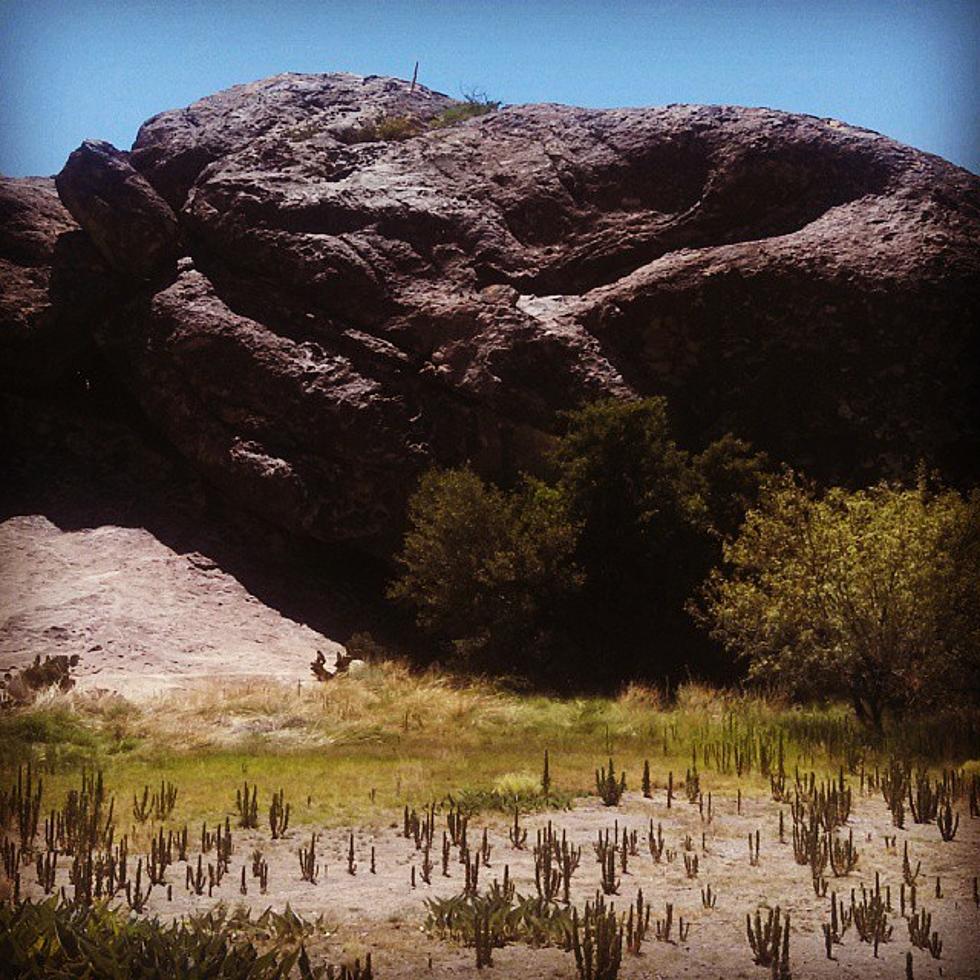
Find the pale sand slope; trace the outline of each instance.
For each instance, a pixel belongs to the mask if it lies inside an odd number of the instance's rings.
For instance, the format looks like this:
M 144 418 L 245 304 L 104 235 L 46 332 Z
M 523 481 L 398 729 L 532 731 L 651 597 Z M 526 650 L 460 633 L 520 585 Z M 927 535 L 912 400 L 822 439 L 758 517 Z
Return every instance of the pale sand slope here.
M 201 677 L 234 678 L 253 676 L 290 681 L 312 679 L 309 666 L 319 648 L 331 662 L 341 647 L 321 634 L 283 616 L 251 595 L 239 582 L 198 551 L 180 555 L 144 529 L 112 526 L 65 532 L 41 515 L 12 517 L 0 524 L 0 669 L 24 665 L 36 655 L 79 654 L 82 660 L 76 671 L 79 689 L 107 688 L 131 696 L 145 695 Z

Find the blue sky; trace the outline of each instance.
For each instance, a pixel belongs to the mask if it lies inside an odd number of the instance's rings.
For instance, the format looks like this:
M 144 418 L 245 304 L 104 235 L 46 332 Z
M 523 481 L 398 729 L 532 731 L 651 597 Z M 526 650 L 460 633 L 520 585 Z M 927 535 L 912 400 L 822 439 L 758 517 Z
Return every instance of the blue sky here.
M 648 0 L 644 2 L 472 0 L 295 0 L 0 0 L 0 172 L 13 175 L 54 173 L 83 137 L 103 138 L 128 149 L 142 120 L 229 86 L 284 71 L 343 71 L 410 77 L 414 61 L 420 60 L 420 82 L 451 95 L 474 88 L 507 103 L 550 101 L 595 107 L 693 102 L 760 105 L 833 117 L 874 129 L 980 172 L 980 128 L 977 109 L 980 0 Z

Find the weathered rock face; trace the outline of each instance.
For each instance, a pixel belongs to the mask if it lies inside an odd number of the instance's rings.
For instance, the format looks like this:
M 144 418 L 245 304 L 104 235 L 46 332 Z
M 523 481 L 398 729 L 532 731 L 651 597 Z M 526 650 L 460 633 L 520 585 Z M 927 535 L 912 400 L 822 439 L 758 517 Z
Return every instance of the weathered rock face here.
M 111 296 L 114 286 L 95 248 L 59 201 L 53 180 L 46 178 L 10 179 L 0 177 L 0 376 L 4 390 L 31 391 L 48 389 L 68 372 L 83 347 L 89 342 L 92 323 L 102 303 Z
M 533 464 L 562 410 L 601 395 L 667 394 L 682 439 L 693 447 L 728 430 L 821 477 L 862 479 L 895 473 L 921 457 L 974 476 L 980 426 L 970 407 L 977 392 L 977 324 L 980 320 L 980 179 L 941 160 L 842 123 L 762 109 L 692 106 L 600 111 L 545 105 L 507 108 L 445 129 L 428 126 L 453 100 L 394 79 L 287 75 L 232 89 L 147 122 L 128 159 L 178 214 L 185 257 L 175 281 L 121 306 L 98 329 L 98 339 L 155 424 L 214 481 L 267 516 L 324 539 L 365 539 L 394 530 L 413 477 L 427 464 L 470 462 L 496 476 Z M 419 135 L 399 141 L 370 138 L 404 115 L 418 121 Z
M 125 154 L 104 141 L 86 140 L 70 156 L 55 182 L 61 200 L 86 231 L 108 264 L 123 275 L 153 283 L 172 278 L 178 255 L 178 227 L 176 218 L 169 206 L 143 177 L 131 167 Z

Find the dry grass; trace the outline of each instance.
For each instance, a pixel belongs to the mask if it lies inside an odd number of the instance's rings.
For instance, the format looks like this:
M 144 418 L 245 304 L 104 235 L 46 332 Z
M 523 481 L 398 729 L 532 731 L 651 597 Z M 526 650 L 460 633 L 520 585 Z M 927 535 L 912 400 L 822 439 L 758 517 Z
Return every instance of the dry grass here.
M 671 771 L 678 791 L 695 745 L 711 744 L 733 725 L 741 732 L 783 732 L 787 766 L 835 770 L 842 760 L 833 740 L 852 742 L 855 736 L 844 708 L 791 708 L 774 699 L 685 684 L 671 705 L 658 689 L 631 683 L 617 698 L 592 697 L 564 699 L 508 693 L 485 681 L 459 679 L 435 672 L 416 673 L 400 662 L 381 661 L 358 675 L 288 687 L 274 682 L 204 683 L 135 703 L 119 697 L 48 693 L 31 708 L 0 716 L 0 769 L 8 769 L 29 751 L 45 763 L 52 784 L 73 783 L 82 764 L 102 767 L 115 790 L 125 799 L 163 777 L 181 786 L 181 819 L 196 819 L 213 809 L 215 794 L 233 809 L 234 789 L 245 779 L 258 782 L 264 794 L 282 786 L 298 808 L 297 818 L 334 824 L 459 793 L 488 794 L 516 780 L 524 787 L 540 775 L 543 753 L 550 750 L 554 788 L 565 795 L 593 792 L 595 769 L 612 755 L 618 769 L 625 769 L 630 788 L 638 788 L 644 760 L 649 758 L 655 782 L 662 786 Z M 769 785 L 757 772 L 738 777 L 702 766 L 702 789 L 722 795 Z

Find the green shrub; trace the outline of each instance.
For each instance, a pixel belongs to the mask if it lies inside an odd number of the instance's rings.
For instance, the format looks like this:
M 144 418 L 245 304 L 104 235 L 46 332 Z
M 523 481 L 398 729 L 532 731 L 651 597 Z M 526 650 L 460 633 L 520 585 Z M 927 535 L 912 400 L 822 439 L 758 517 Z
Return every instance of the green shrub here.
M 402 141 L 418 135 L 423 131 L 422 123 L 414 117 L 405 115 L 386 115 L 374 121 L 367 121 L 348 135 L 347 142 L 352 143 L 360 143 L 380 141 Z
M 725 569 L 713 571 L 705 587 L 700 615 L 721 643 L 748 662 L 751 676 L 780 683 L 799 694 L 849 697 L 859 717 L 880 731 L 884 711 L 977 699 L 977 679 L 980 675 L 980 493 L 966 499 L 952 490 L 906 489 L 883 484 L 853 493 L 836 487 L 821 496 L 789 473 L 773 481 L 735 539 L 724 546 Z
M 493 112 L 499 109 L 500 102 L 488 100 L 484 97 L 475 96 L 469 98 L 446 109 L 430 121 L 430 128 L 437 129 L 451 127 L 472 118 L 479 117 Z
M 747 504 L 755 499 L 765 462 L 745 443 L 728 436 L 693 458 L 672 440 L 664 398 L 630 402 L 603 400 L 566 415 L 566 429 L 553 452 L 551 483 L 529 480 L 510 493 L 488 485 L 469 470 L 438 471 L 425 476 L 409 505 L 409 528 L 399 560 L 404 569 L 389 594 L 414 606 L 419 625 L 451 643 L 456 652 L 497 670 L 533 673 L 558 664 L 562 679 L 614 683 L 629 675 L 658 676 L 690 667 L 700 649 L 702 669 L 717 654 L 689 617 L 684 607 L 720 556 L 720 539 L 735 530 Z
M 222 906 L 204 915 L 194 916 L 165 925 L 154 919 L 140 919 L 99 903 L 86 907 L 63 902 L 54 896 L 40 903 L 0 904 L 0 959 L 6 979 L 58 976 L 83 978 L 104 977 L 150 978 L 188 980 L 195 978 L 239 978 L 247 976 L 256 980 L 285 979 L 304 953 L 301 942 L 320 927 L 297 916 L 288 909 L 282 914 L 267 912 L 253 920 L 247 911 L 229 912 Z
M 469 469 L 428 472 L 409 504 L 409 527 L 399 559 L 404 570 L 388 594 L 413 604 L 420 626 L 450 640 L 459 655 L 501 667 L 532 668 L 547 644 L 547 627 L 550 616 L 579 582 L 579 574 L 572 561 L 576 529 L 567 516 L 559 494 L 543 484 L 530 480 L 511 495 L 487 485 Z

